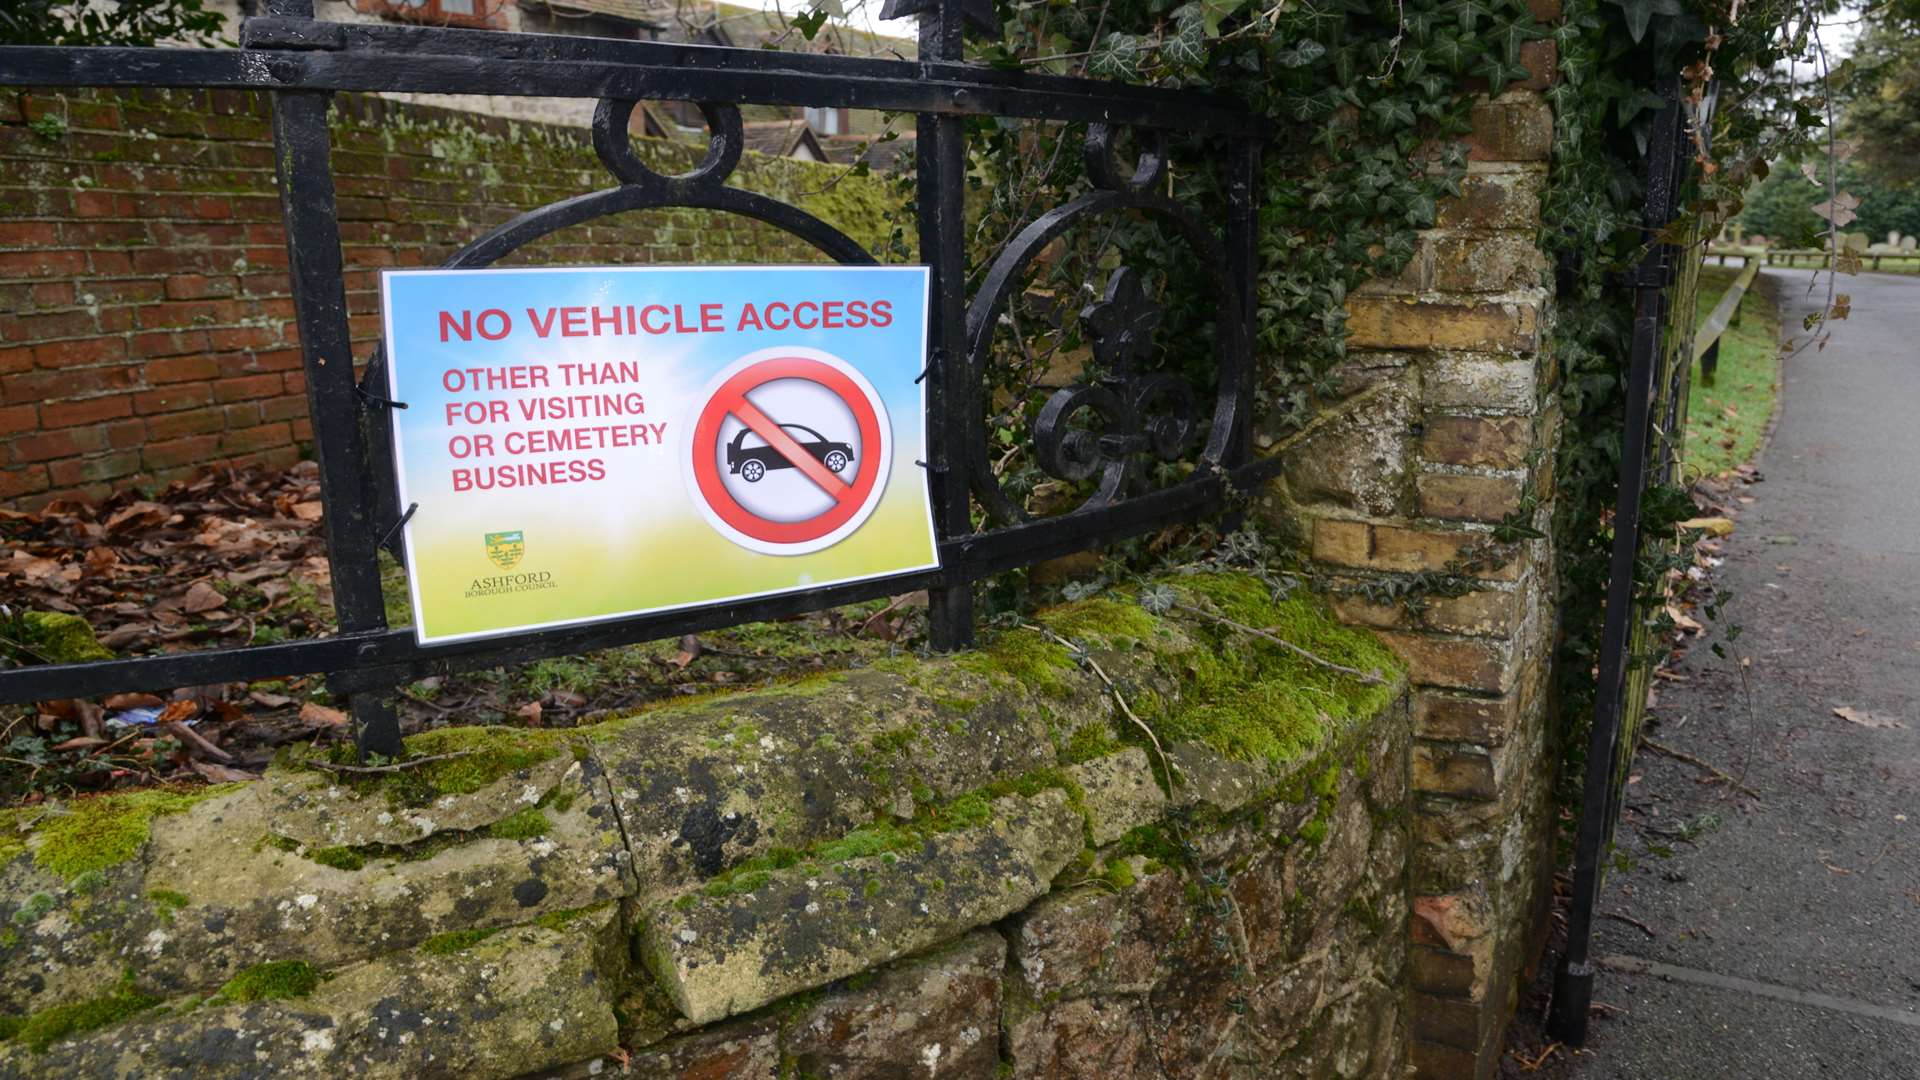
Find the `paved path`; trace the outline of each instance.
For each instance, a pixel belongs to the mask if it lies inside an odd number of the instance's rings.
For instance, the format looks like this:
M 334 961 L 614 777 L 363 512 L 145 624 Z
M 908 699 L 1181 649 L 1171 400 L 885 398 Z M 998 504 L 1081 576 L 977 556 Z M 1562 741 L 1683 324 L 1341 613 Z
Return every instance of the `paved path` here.
M 1840 286 L 1853 297 L 1852 314 L 1822 353 L 1808 349 L 1786 361 L 1782 414 L 1726 553 L 1721 585 L 1735 596 L 1723 620 L 1745 628 L 1728 654 L 1750 656 L 1751 709 L 1737 667 L 1696 644 L 1681 670 L 1689 681 L 1661 683 L 1652 738 L 1744 777 L 1763 802 L 1724 798 L 1693 766 L 1649 752 L 1638 758 L 1620 836 L 1635 865 L 1611 876 L 1599 909 L 1645 923 L 1654 937 L 1621 920 L 1601 918 L 1594 953 L 1613 962 L 1596 977 L 1595 998 L 1619 1011 L 1594 1023 L 1588 1049 L 1565 1075 L 1643 1080 L 1797 1080 L 1804 1077 L 1920 1079 L 1920 278 L 1863 275 Z M 1818 304 L 1806 296 L 1809 272 L 1768 270 L 1782 293 L 1784 322 L 1791 333 Z M 1901 726 L 1869 727 L 1835 716 L 1835 707 L 1849 708 L 1870 723 Z

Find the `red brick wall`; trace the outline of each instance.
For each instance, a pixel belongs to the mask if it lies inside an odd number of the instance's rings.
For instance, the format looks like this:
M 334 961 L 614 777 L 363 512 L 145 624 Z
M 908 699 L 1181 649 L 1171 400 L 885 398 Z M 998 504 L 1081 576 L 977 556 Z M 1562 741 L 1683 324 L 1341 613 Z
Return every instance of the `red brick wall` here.
M 214 462 L 285 463 L 298 459 L 310 434 L 264 96 L 237 91 L 124 93 L 0 91 L 0 504 L 37 505 L 62 494 L 96 498 L 129 484 L 168 481 Z M 610 184 L 581 131 L 342 95 L 334 116 L 334 161 L 353 330 L 363 359 L 377 333 L 376 269 L 435 264 L 481 232 L 527 208 Z M 745 219 L 679 210 L 633 214 L 561 233 L 527 249 L 516 262 L 804 262 L 817 256 L 798 242 Z M 886 199 L 877 182 L 849 176 L 829 187 L 830 169 L 751 154 L 733 182 L 800 203 L 876 247 Z M 648 142 L 639 151 L 666 171 L 685 171 L 703 155 L 704 147 Z

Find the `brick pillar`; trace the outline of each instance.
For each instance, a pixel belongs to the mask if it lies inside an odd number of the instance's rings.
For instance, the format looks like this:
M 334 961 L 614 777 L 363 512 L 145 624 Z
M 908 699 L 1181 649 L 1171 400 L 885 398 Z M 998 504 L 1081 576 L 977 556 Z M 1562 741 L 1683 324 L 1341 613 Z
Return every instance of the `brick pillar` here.
M 1292 532 L 1335 589 L 1342 618 L 1376 630 L 1409 664 L 1413 689 L 1415 842 L 1410 880 L 1413 1061 L 1422 1077 L 1486 1077 L 1495 1070 L 1523 968 L 1537 959 L 1552 869 L 1552 793 L 1558 756 L 1544 693 L 1554 631 L 1553 551 L 1547 539 L 1496 542 L 1493 526 L 1510 518 L 1546 532 L 1553 495 L 1551 468 L 1558 432 L 1555 366 L 1543 345 L 1553 281 L 1536 243 L 1553 118 L 1537 90 L 1520 88 L 1476 107 L 1471 161 L 1460 198 L 1447 202 L 1403 275 L 1358 289 L 1349 302 L 1350 353 L 1337 394 L 1308 428 L 1268 451 L 1286 454 L 1290 465 L 1268 495 L 1265 516 L 1276 529 Z

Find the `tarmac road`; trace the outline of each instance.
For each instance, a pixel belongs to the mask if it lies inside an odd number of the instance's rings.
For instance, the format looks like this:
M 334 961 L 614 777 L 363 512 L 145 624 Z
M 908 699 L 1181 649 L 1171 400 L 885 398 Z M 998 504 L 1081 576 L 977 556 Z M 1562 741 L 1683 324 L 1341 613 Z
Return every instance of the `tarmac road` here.
M 1653 935 L 1617 918 L 1598 919 L 1595 1000 L 1611 1007 L 1594 1018 L 1587 1049 L 1554 1076 L 1703 1080 L 1920 1079 L 1920 277 L 1863 274 L 1840 284 L 1853 306 L 1824 351 L 1806 349 L 1784 361 L 1782 411 L 1732 538 L 1718 583 L 1734 600 L 1680 666 L 1685 682 L 1660 681 L 1651 738 L 1743 778 L 1761 801 L 1732 796 L 1690 764 L 1644 750 L 1636 762 L 1619 840 L 1634 866 L 1611 875 L 1598 909 L 1643 923 Z M 1766 270 L 1778 288 L 1788 335 L 1824 298 L 1807 296 L 1810 271 Z M 1708 646 L 1730 622 L 1744 628 L 1728 655 L 1751 657 L 1745 689 L 1737 663 L 1712 656 Z M 1835 708 L 1849 708 L 1863 723 L 1836 717 Z

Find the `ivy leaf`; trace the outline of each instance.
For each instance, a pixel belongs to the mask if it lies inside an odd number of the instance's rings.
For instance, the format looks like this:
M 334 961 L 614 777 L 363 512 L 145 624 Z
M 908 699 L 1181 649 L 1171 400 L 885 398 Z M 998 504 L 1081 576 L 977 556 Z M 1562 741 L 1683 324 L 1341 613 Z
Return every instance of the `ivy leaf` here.
M 1491 36 L 1500 42 L 1503 55 L 1509 64 L 1518 64 L 1520 60 L 1520 51 L 1525 42 L 1542 37 L 1543 33 L 1526 20 L 1515 19 L 1498 28 Z
M 1207 57 L 1204 13 L 1199 2 L 1189 2 L 1174 12 L 1175 33 L 1161 43 L 1160 52 L 1163 59 L 1177 66 L 1196 69 L 1204 67 Z
M 1484 77 L 1488 83 L 1490 96 L 1498 96 L 1510 82 L 1522 81 L 1530 74 L 1524 66 L 1506 63 L 1498 54 L 1489 52 L 1473 70 L 1474 74 Z
M 1426 48 L 1425 53 L 1433 62 L 1455 73 L 1460 73 L 1466 59 L 1465 48 L 1459 38 L 1446 35 L 1439 35 Z
M 1246 4 L 1247 0 L 1199 0 L 1206 36 L 1218 37 L 1222 20 L 1236 12 Z
M 1275 55 L 1275 60 L 1285 67 L 1298 68 L 1307 66 L 1326 54 L 1326 47 L 1313 39 L 1302 39 L 1292 50 L 1284 50 Z
M 1417 122 L 1413 109 L 1405 101 L 1395 98 L 1387 98 L 1371 102 L 1368 109 L 1384 123 L 1411 126 Z
M 1108 33 L 1100 48 L 1095 49 L 1088 61 L 1088 74 L 1100 78 L 1127 79 L 1137 77 L 1143 49 L 1141 39 L 1134 36 L 1114 31 Z
M 800 31 L 803 37 L 809 41 L 813 40 L 829 17 L 827 10 L 822 6 L 809 11 L 795 13 L 790 19 L 791 25 Z
M 1678 0 L 1607 0 L 1623 9 L 1627 20 L 1630 37 L 1637 44 L 1643 39 L 1654 14 L 1671 17 L 1681 15 L 1683 10 Z
M 1454 0 L 1444 8 L 1454 15 L 1461 30 L 1471 33 L 1476 29 L 1480 20 L 1492 16 L 1491 6 L 1481 0 Z

